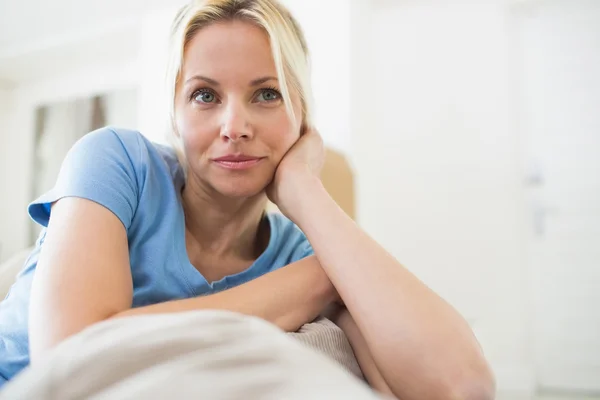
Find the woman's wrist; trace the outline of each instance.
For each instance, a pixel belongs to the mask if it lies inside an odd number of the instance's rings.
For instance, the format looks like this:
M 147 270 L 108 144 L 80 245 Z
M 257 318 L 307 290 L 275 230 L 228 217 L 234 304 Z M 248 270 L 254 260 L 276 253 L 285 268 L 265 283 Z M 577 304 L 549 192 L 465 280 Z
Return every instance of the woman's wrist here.
M 294 180 L 293 185 L 282 200 L 280 208 L 284 214 L 299 226 L 306 222 L 307 212 L 313 208 L 313 204 L 320 202 L 330 197 L 319 178 L 315 176 L 305 176 Z

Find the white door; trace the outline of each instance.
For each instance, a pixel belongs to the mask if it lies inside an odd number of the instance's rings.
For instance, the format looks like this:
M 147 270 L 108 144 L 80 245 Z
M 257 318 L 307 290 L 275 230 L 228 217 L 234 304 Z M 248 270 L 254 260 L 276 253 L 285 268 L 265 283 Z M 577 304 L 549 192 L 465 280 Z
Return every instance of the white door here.
M 522 115 L 523 141 L 526 145 L 528 198 L 532 216 L 532 229 L 529 249 L 532 271 L 534 310 L 534 343 L 538 386 L 544 389 L 577 390 L 600 392 L 600 0 L 559 0 L 533 3 L 522 9 L 518 19 L 524 111 Z

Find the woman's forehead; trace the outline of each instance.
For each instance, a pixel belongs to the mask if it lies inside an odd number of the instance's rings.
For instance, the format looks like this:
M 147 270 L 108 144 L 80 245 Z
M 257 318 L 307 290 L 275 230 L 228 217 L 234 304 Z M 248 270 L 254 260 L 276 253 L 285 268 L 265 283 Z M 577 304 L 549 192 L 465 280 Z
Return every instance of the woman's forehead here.
M 182 81 L 185 82 L 195 76 L 204 76 L 220 83 L 235 82 L 249 84 L 253 81 L 266 77 L 276 77 L 277 73 L 268 36 L 263 29 L 246 21 L 233 21 L 211 24 L 199 30 L 186 46 L 182 69 Z

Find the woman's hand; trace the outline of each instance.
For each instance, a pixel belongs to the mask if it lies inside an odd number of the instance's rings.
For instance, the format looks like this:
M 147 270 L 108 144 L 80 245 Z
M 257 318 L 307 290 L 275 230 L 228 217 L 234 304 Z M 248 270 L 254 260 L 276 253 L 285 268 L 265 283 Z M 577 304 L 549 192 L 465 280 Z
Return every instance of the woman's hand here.
M 300 201 L 300 194 L 310 190 L 310 185 L 320 181 L 320 173 L 324 162 L 325 154 L 323 141 L 319 133 L 314 129 L 310 128 L 305 130 L 297 141 L 285 155 L 279 164 L 272 182 L 267 189 L 267 194 L 270 200 L 277 205 L 282 212 L 290 218 L 294 206 L 294 202 Z

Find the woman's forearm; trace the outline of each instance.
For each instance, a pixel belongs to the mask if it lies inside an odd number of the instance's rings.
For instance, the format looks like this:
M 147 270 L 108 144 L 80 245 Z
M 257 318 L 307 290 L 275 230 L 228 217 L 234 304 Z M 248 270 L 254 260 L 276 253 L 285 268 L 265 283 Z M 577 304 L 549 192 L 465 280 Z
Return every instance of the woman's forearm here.
M 472 398 L 486 399 L 493 396 L 494 385 L 492 376 L 479 346 L 466 321 L 447 303 L 421 282 L 386 251 L 357 226 L 334 202 L 318 181 L 304 185 L 288 203 L 289 216 L 305 232 L 319 260 L 353 317 L 370 348 L 374 359 L 386 381 L 397 396 L 403 399 Z
M 335 290 L 318 262 L 311 256 L 290 265 L 228 290 L 211 295 L 186 299 L 170 301 L 153 305 L 130 309 L 115 315 L 114 318 L 148 314 L 171 313 L 207 309 L 227 310 L 261 318 L 276 325 L 281 329 L 288 332 L 296 331 L 304 324 L 313 320 L 330 303 L 334 300 Z
M 371 387 L 379 392 L 395 398 L 395 395 L 383 377 L 372 356 L 367 343 L 348 310 L 344 308 L 336 313 L 332 320 L 337 326 L 343 330 L 352 348 L 358 363 L 364 376 Z

